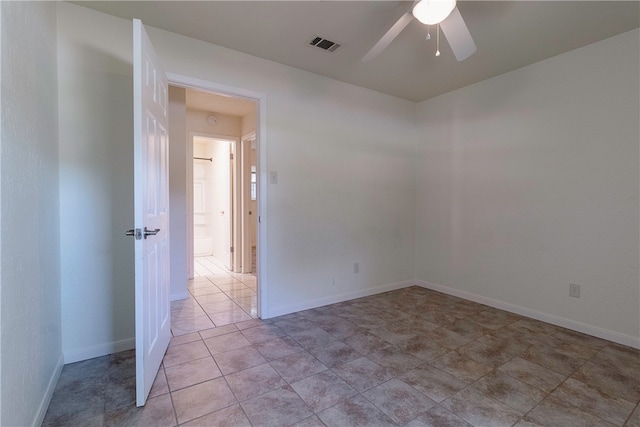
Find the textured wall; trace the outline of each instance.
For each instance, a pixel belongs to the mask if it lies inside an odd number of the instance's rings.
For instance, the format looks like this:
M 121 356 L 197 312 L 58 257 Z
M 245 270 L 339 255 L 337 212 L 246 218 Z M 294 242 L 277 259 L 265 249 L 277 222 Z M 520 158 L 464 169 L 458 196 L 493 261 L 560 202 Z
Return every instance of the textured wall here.
M 639 154 L 640 32 L 634 30 L 433 99 L 419 105 L 420 149 L 417 158 L 417 232 L 416 278 L 455 290 L 528 310 L 529 314 L 631 345 L 640 345 L 639 244 Z M 581 284 L 581 298 L 569 298 L 569 283 Z
M 2 97 L 0 169 L 1 189 L 1 292 L 1 391 L 2 410 L 0 425 L 12 426 L 40 424 L 61 367 L 60 277 L 59 268 L 58 135 L 56 61 L 56 22 L 55 3 L 1 2 L 2 62 Z

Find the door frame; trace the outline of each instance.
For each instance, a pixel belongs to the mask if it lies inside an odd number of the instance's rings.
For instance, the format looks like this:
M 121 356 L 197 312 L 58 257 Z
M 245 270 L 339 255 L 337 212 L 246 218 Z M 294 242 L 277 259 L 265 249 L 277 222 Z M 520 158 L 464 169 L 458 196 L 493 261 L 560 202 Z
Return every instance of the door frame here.
M 256 132 L 252 131 L 247 134 L 243 135 L 240 141 L 241 161 L 240 167 L 241 185 L 240 195 L 241 199 L 240 207 L 242 211 L 240 218 L 241 220 L 241 230 L 242 250 L 241 257 L 242 273 L 250 273 L 252 265 L 252 236 L 250 232 L 252 221 L 256 220 L 256 231 L 257 229 L 257 212 L 253 212 L 252 215 L 247 214 L 252 205 L 251 195 L 251 186 L 250 182 L 251 172 L 251 150 L 250 146 L 254 140 L 257 143 Z M 259 174 L 258 165 L 256 163 L 256 173 Z
M 268 313 L 267 307 L 268 283 L 267 279 L 268 275 L 267 232 L 267 199 L 268 195 L 267 182 L 267 143 L 266 118 L 267 100 L 265 94 L 250 90 L 235 87 L 224 84 L 188 76 L 166 72 L 169 84 L 174 86 L 221 94 L 238 98 L 243 98 L 255 102 L 257 106 L 256 135 L 258 175 L 258 212 L 256 244 L 257 258 L 257 287 L 258 315 L 261 319 L 263 313 Z M 193 249 L 187 245 L 187 251 L 193 260 Z M 187 168 L 192 161 L 192 157 L 187 154 Z M 190 140 L 186 145 L 192 149 Z

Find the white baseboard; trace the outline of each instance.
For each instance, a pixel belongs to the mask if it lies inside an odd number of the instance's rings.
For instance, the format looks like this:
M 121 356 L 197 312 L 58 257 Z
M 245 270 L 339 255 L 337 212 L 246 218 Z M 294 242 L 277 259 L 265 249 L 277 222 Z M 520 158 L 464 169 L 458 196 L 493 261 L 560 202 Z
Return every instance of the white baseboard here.
M 45 393 L 39 406 L 36 412 L 34 420 L 32 425 L 35 427 L 41 426 L 47 411 L 60 376 L 64 365 L 64 358 L 63 354 L 60 354 L 58 361 L 47 386 Z
M 174 294 L 170 295 L 170 301 L 175 301 L 187 299 L 190 297 L 190 296 L 187 290 L 182 293 Z
M 442 285 L 431 283 L 426 281 L 416 280 L 415 284 L 422 287 L 496 308 L 538 320 L 555 325 L 624 345 L 635 348 L 640 349 L 640 338 L 631 336 L 566 318 L 542 312 L 513 304 L 479 295 Z
M 115 353 L 135 348 L 135 338 L 131 338 L 123 340 L 115 342 L 103 344 L 83 349 L 75 350 L 64 352 L 64 363 L 67 364 Z
M 264 319 L 275 317 L 300 311 L 306 310 L 349 300 L 373 295 L 381 293 L 404 288 L 415 285 L 415 281 L 411 280 L 379 286 L 374 288 L 368 288 L 355 290 L 303 302 L 296 304 L 278 307 L 271 307 L 266 314 L 260 316 Z

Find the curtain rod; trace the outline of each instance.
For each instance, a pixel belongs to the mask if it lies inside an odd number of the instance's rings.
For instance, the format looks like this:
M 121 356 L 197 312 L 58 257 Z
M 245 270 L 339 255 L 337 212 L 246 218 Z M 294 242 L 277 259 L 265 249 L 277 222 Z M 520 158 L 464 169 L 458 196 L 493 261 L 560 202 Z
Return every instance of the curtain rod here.
M 194 157 L 193 157 L 194 159 L 201 160 L 206 160 L 212 162 L 212 158 L 195 157 Z

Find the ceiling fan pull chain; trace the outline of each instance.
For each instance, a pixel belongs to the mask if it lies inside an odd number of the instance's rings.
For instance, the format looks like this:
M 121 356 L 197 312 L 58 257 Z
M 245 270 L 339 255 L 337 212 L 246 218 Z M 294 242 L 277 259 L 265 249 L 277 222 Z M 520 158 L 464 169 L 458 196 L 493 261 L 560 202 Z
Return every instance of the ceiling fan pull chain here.
M 426 39 L 428 42 L 431 38 L 430 31 L 430 25 L 427 25 L 427 34 Z
M 436 51 L 435 56 L 438 57 L 440 56 L 439 43 L 440 29 L 440 25 L 438 22 L 437 27 L 436 35 L 437 33 L 436 42 L 437 47 Z

